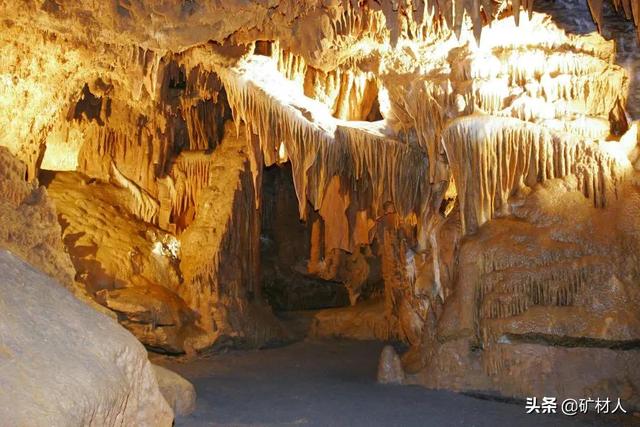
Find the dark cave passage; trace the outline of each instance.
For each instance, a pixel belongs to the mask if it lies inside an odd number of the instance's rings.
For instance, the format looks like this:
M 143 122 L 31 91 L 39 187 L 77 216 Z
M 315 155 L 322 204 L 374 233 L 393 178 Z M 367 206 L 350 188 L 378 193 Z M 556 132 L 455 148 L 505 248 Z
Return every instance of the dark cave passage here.
M 309 256 L 311 249 L 311 227 L 299 220 L 298 207 L 291 171 L 291 167 L 288 163 L 281 166 L 275 166 L 265 169 L 263 180 L 261 251 L 263 294 L 275 311 L 285 311 L 308 310 L 337 307 L 343 307 L 349 305 L 348 291 L 343 283 L 331 280 L 324 280 L 309 273 Z M 315 218 L 308 222 L 319 220 Z
M 337 249 L 324 253 L 323 244 L 324 227 L 322 217 L 310 207 L 307 221 L 300 221 L 290 163 L 265 168 L 263 173 L 262 190 L 262 229 L 260 238 L 262 294 L 278 316 L 297 338 L 311 336 L 327 338 L 332 337 L 375 339 L 385 340 L 391 338 L 385 315 L 384 290 L 377 240 L 371 245 L 359 246 L 353 254 Z

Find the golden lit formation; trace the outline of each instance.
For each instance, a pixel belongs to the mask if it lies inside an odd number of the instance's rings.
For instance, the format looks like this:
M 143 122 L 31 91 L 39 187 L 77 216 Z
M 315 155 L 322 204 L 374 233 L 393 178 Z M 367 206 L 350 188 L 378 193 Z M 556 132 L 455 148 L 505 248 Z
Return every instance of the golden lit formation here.
M 207 412 L 196 406 L 194 385 L 162 366 L 184 362 L 184 373 L 208 363 L 226 372 L 224 351 L 282 347 L 292 352 L 341 339 L 377 342 L 378 381 L 526 400 L 551 396 L 561 402 L 596 396 L 640 412 L 640 268 L 640 162 L 638 48 L 635 31 L 640 19 L 640 3 L 634 0 L 418 0 L 206 1 L 112 0 L 89 4 L 73 0 L 0 1 L 0 273 L 0 419 L 11 425 L 167 425 L 202 421 Z M 18 405 L 2 389 L 20 390 Z M 235 353 L 240 360 L 254 353 Z

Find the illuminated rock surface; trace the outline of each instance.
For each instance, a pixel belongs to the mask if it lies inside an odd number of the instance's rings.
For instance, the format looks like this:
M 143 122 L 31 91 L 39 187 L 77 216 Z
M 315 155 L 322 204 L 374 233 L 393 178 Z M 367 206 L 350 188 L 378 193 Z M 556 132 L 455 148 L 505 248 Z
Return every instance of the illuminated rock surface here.
M 70 0 L 25 1 L 20 7 L 0 0 L 0 210 L 0 244 L 60 281 L 82 299 L 111 313 L 150 350 L 173 354 L 200 354 L 227 348 L 263 348 L 306 336 L 396 340 L 408 348 L 400 356 L 407 383 L 521 398 L 531 395 L 622 397 L 629 406 L 640 409 L 640 379 L 634 367 L 640 360 L 640 273 L 636 254 L 640 248 L 640 153 L 638 127 L 637 47 L 627 42 L 640 18 L 637 2 L 614 0 L 600 13 L 603 1 L 584 1 L 574 18 L 566 16 L 574 0 L 551 5 L 529 1 L 315 1 L 223 2 L 110 1 L 89 5 Z M 591 15 L 604 35 L 615 34 L 615 41 L 587 31 L 566 32 L 557 22 L 582 22 Z M 296 326 L 290 313 L 311 309 Z
M 58 426 L 119 425 L 158 426 L 172 426 L 173 413 L 160 393 L 156 379 L 144 348 L 128 333 L 107 317 L 86 306 L 50 278 L 34 269 L 3 249 L 0 253 L 0 267 L 3 273 L 0 282 L 0 373 L 0 417 L 4 425 Z

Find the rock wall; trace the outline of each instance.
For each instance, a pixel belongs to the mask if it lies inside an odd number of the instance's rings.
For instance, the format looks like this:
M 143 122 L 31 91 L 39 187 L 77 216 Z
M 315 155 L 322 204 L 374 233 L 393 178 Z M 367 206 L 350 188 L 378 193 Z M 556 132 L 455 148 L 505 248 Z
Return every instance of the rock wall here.
M 49 193 L 56 204 L 60 222 L 63 226 L 62 238 L 73 263 L 77 277 L 94 299 L 116 313 L 121 323 L 149 347 L 173 353 L 181 353 L 190 346 L 184 342 L 202 333 L 194 326 L 195 314 L 174 292 L 182 280 L 179 265 L 180 248 L 178 240 L 172 235 L 144 222 L 131 212 L 127 212 L 127 207 L 136 203 L 127 188 L 94 180 L 75 172 L 57 172 L 42 175 Z
M 232 345 L 244 347 L 259 347 L 282 339 L 283 333 L 270 308 L 262 299 L 260 284 L 260 215 L 255 203 L 253 181 L 243 139 L 229 135 L 208 159 L 209 163 L 208 182 L 197 201 L 195 219 L 181 236 L 182 256 L 180 266 L 185 280 L 176 291 L 199 315 L 197 323 L 207 332 L 207 336 L 196 344 L 197 348 Z
M 27 170 L 26 165 L 17 159 L 4 147 L 0 147 L 0 171 L 2 175 L 0 179 L 0 206 L 2 210 L 2 242 L 3 246 L 25 259 L 68 287 L 72 287 L 75 279 L 75 271 L 62 243 L 60 226 L 56 217 L 55 209 L 45 189 L 34 184 L 26 182 Z
M 96 300 L 115 312 L 121 323 L 150 348 L 171 353 L 182 353 L 232 343 L 258 347 L 283 335 L 269 307 L 264 305 L 260 292 L 259 213 L 255 205 L 253 185 L 243 141 L 233 137 L 230 128 L 226 138 L 211 152 L 196 150 L 185 151 L 173 161 L 171 171 L 160 185 L 168 187 L 166 203 L 190 215 L 167 216 L 180 219 L 173 234 L 153 224 L 158 215 L 140 219 L 141 189 L 118 173 L 107 182 L 90 178 L 77 172 L 59 172 L 43 174 L 48 190 L 59 207 L 60 221 L 63 225 L 62 236 L 80 280 Z M 162 209 L 165 201 L 155 205 Z
M 83 285 L 77 281 L 75 269 L 62 241 L 60 225 L 58 221 L 54 204 L 46 189 L 35 182 L 27 182 L 28 167 L 9 152 L 5 147 L 0 147 L 0 223 L 0 247 L 13 253 L 53 278 L 80 299 L 104 314 L 109 312 L 95 303 Z
M 640 354 L 637 346 L 640 324 L 636 304 L 639 297 L 635 268 L 627 256 L 637 243 L 634 237 L 622 237 L 636 222 L 635 216 L 629 214 L 637 209 L 638 191 L 634 185 L 625 186 L 620 200 L 606 210 L 595 207 L 582 195 L 575 182 L 557 179 L 538 185 L 515 206 L 514 217 L 496 219 L 481 227 L 473 239 L 466 240 L 460 247 L 458 279 L 439 319 L 431 350 L 412 380 L 438 387 L 446 386 L 457 389 L 494 390 L 519 396 L 544 394 L 552 390 L 565 396 L 590 394 L 620 398 L 637 408 L 637 376 L 633 367 Z M 531 370 L 536 372 L 535 379 L 519 382 L 518 377 Z

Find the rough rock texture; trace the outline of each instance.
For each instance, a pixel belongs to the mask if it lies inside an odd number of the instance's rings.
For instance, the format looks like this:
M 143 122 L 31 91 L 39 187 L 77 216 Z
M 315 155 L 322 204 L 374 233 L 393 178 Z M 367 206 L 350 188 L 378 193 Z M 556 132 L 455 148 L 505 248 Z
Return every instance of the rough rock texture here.
M 378 382 L 382 384 L 402 384 L 405 378 L 400 358 L 392 346 L 387 345 L 383 349 L 380 356 L 378 368 Z
M 597 25 L 593 20 L 588 3 L 582 0 L 564 0 L 560 2 L 548 0 L 536 0 L 534 6 L 536 11 L 542 12 L 550 15 L 554 21 L 567 31 L 576 34 L 588 34 L 595 31 L 600 31 L 605 39 L 616 41 L 616 62 L 626 69 L 631 81 L 628 101 L 626 107 L 628 113 L 634 121 L 640 118 L 640 75 L 637 71 L 640 66 L 640 51 L 637 47 L 638 43 L 637 34 L 633 21 L 620 19 L 620 15 L 613 6 L 613 2 L 604 4 L 601 25 Z
M 1 233 L 3 246 L 24 258 L 29 262 L 36 266 L 61 283 L 71 286 L 74 280 L 74 270 L 69 258 L 64 249 L 61 238 L 60 226 L 57 220 L 55 210 L 44 188 L 25 181 L 26 171 L 26 166 L 12 155 L 5 147 L 0 147 L 0 206 L 2 210 Z
M 243 153 L 244 141 L 240 142 L 229 133 L 212 152 L 197 150 L 185 152 L 173 162 L 170 175 L 161 184 L 169 187 L 168 201 L 178 208 L 178 214 L 172 213 L 166 218 L 181 218 L 173 234 L 152 223 L 162 215 L 140 215 L 140 200 L 129 186 L 134 184 L 118 175 L 112 175 L 109 183 L 73 172 L 58 172 L 44 175 L 49 191 L 58 204 L 64 239 L 80 279 L 102 304 L 116 312 L 121 323 L 150 348 L 172 353 L 179 353 L 207 348 L 217 342 L 222 346 L 229 342 L 258 347 L 280 335 L 279 327 L 269 308 L 261 304 L 259 284 L 258 212 L 255 208 L 251 177 L 246 171 L 248 161 Z M 179 212 L 190 212 L 188 219 Z M 158 203 L 161 214 L 163 202 Z
M 140 220 L 126 208 L 132 203 L 128 190 L 111 184 L 93 180 L 74 172 L 56 172 L 42 177 L 47 184 L 49 193 L 58 207 L 59 220 L 63 227 L 62 236 L 76 271 L 78 279 L 99 302 L 116 313 L 121 323 L 149 347 L 172 353 L 181 353 L 190 348 L 189 341 L 203 333 L 194 324 L 196 315 L 174 291 L 180 285 L 179 256 L 179 244 L 174 236 Z
M 395 332 L 390 327 L 385 314 L 384 302 L 373 300 L 371 301 L 363 302 L 351 307 L 336 308 L 321 310 L 314 314 L 308 333 L 310 337 L 321 338 L 342 338 L 364 340 L 376 340 L 387 341 L 395 338 Z
M 112 290 L 102 290 L 98 292 L 98 299 L 107 307 L 117 313 L 120 323 L 135 335 L 143 343 L 149 348 L 170 353 L 181 353 L 192 350 L 191 341 L 203 333 L 194 325 L 195 315 L 178 296 L 162 287 L 154 284 L 145 283 L 144 285 Z
M 182 256 L 180 266 L 185 282 L 178 288 L 178 293 L 199 315 L 197 323 L 208 334 L 195 346 L 199 349 L 214 345 L 223 346 L 231 344 L 239 346 L 259 347 L 280 339 L 283 333 L 269 306 L 262 299 L 259 284 L 259 212 L 256 208 L 251 176 L 243 139 L 229 135 L 207 159 L 206 184 L 198 200 L 194 220 L 181 236 Z
M 45 188 L 40 186 L 35 182 L 26 182 L 27 170 L 25 165 L 11 154 L 5 147 L 0 147 L 0 247 L 9 250 L 45 273 L 67 288 L 77 297 L 103 313 L 109 312 L 94 302 L 81 283 L 76 281 L 74 268 L 62 241 L 60 227 L 56 217 L 56 210 Z
M 633 185 L 621 189 L 620 200 L 605 210 L 596 207 L 582 195 L 575 183 L 555 179 L 535 187 L 531 194 L 512 199 L 515 218 L 503 218 L 489 222 L 461 246 L 459 278 L 445 306 L 433 338 L 439 343 L 422 362 L 411 361 L 411 369 L 418 371 L 413 380 L 439 388 L 444 384 L 455 389 L 498 390 L 517 395 L 539 395 L 555 389 L 564 397 L 588 393 L 613 397 L 621 396 L 630 406 L 637 407 L 638 376 L 634 367 L 640 356 L 637 345 L 640 334 L 640 320 L 636 306 L 640 295 L 634 266 L 628 255 L 638 243 L 631 235 L 621 237 L 635 227 L 637 216 L 628 214 L 639 208 L 637 188 Z M 537 372 L 535 381 L 521 381 L 516 378 L 531 370 Z M 578 375 L 579 366 L 599 366 Z
M 42 273 L 37 271 L 3 249 L 0 253 L 0 371 L 0 417 L 4 425 L 57 426 L 92 426 L 115 425 L 172 426 L 173 412 L 161 394 L 145 349 L 127 332 L 107 317 L 96 312 L 77 300 L 66 290 Z
M 196 408 L 196 392 L 194 386 L 188 381 L 178 374 L 166 368 L 156 365 L 152 365 L 158 384 L 160 391 L 167 402 L 171 407 L 176 416 L 186 416 L 191 414 Z

